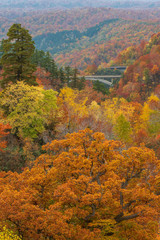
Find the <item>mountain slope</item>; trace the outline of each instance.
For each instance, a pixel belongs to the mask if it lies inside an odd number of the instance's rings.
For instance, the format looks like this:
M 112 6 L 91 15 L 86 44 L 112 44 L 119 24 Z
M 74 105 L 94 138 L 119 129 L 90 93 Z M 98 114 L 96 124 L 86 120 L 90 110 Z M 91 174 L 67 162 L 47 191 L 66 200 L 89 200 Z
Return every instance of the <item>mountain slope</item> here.
M 57 53 L 54 57 L 57 63 L 61 65 L 69 65 L 78 67 L 79 69 L 83 69 L 87 68 L 88 64 L 96 64 L 100 68 L 106 67 L 109 62 L 116 57 L 118 53 L 127 47 L 139 43 L 143 40 L 147 41 L 153 33 L 159 32 L 160 26 L 159 21 L 155 22 L 133 21 L 119 19 L 119 20 L 110 23 L 103 26 L 96 34 L 91 37 L 87 37 L 85 36 L 72 45 L 70 49 L 66 49 L 65 51 Z
M 86 69 L 88 65 L 93 64 L 100 68 L 106 67 L 106 64 L 116 57 L 118 53 L 127 47 L 138 43 L 143 39 L 147 41 L 153 33 L 157 33 L 160 28 L 160 9 L 145 10 L 139 9 L 135 10 L 127 9 L 93 8 L 84 8 L 80 9 L 64 10 L 48 10 L 32 12 L 24 10 L 18 15 L 19 11 L 15 10 L 16 11 L 11 10 L 5 11 L 0 10 L 1 15 L 0 22 L 0 38 L 6 37 L 6 33 L 8 29 L 13 23 L 18 22 L 30 31 L 35 41 L 37 48 L 46 51 L 50 51 L 60 66 L 67 65 L 75 66 L 82 70 Z
M 125 64 L 130 62 L 125 72 L 123 77 L 120 81 L 117 93 L 118 94 L 129 99 L 133 101 L 143 101 L 147 99 L 153 91 L 160 96 L 160 33 L 152 35 L 151 39 L 147 42 L 143 42 L 139 45 L 131 47 L 126 49 L 122 52 L 120 54 L 115 61 L 115 64 Z
M 58 53 L 62 51 L 64 53 L 73 49 L 80 49 L 86 47 L 84 39 L 88 39 L 89 44 L 90 43 L 96 40 L 97 36 L 104 26 L 111 25 L 109 24 L 114 24 L 119 19 L 108 19 L 92 27 L 86 29 L 85 31 L 81 32 L 77 30 L 66 30 L 59 32 L 42 34 L 35 37 L 34 38 L 35 43 L 37 47 L 38 48 L 44 51 L 48 51 L 52 54 Z

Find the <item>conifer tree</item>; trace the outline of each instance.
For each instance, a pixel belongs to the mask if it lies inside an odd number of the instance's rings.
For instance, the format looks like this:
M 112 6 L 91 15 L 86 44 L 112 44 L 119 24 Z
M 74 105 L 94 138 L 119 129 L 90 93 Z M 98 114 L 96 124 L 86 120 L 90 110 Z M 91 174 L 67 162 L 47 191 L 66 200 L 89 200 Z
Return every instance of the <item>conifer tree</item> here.
M 61 67 L 59 70 L 59 76 L 61 83 L 61 87 L 63 87 L 65 82 L 65 76 L 64 69 Z
M 34 66 L 31 62 L 31 57 L 34 52 L 35 46 L 34 48 L 34 43 L 30 34 L 29 35 L 29 31 L 24 28 L 21 27 L 21 24 L 13 24 L 10 28 L 7 34 L 8 38 L 8 39 L 4 40 L 3 43 L 3 51 L 4 53 L 2 57 L 1 62 L 4 71 L 2 75 L 3 77 L 2 81 L 1 82 L 1 86 L 2 88 L 6 88 L 9 83 L 15 83 L 18 81 L 23 81 L 30 85 L 37 85 L 35 78 L 35 76 L 33 76 L 33 73 L 36 69 L 35 64 Z
M 67 85 L 69 85 L 70 79 L 72 74 L 72 70 L 70 66 L 66 66 L 65 69 L 65 73 Z
M 0 43 L 0 60 L 3 55 L 4 54 L 3 49 L 3 45 L 4 39 L 2 39 L 2 41 Z
M 50 77 L 51 83 L 53 86 L 59 77 L 59 71 L 57 66 L 53 58 L 51 61 L 51 65 L 50 74 L 51 72 Z
M 74 69 L 73 69 L 71 83 L 71 88 L 75 89 L 78 88 L 78 76 L 77 76 L 79 73 L 78 69 L 76 68 Z

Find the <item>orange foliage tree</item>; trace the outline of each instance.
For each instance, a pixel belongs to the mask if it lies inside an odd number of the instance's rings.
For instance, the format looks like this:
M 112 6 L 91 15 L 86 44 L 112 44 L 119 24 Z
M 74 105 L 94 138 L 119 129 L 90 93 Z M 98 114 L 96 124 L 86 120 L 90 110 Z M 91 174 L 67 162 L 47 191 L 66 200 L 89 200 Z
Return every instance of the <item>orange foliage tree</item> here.
M 160 177 L 158 174 L 158 162 L 153 151 L 143 147 L 138 148 L 134 147 L 127 149 L 118 141 L 110 141 L 105 139 L 104 134 L 98 132 L 94 133 L 90 129 L 86 129 L 75 133 L 66 135 L 66 138 L 62 140 L 55 140 L 42 147 L 47 152 L 40 156 L 35 162 L 34 166 L 30 169 L 26 168 L 21 174 L 13 173 L 0 173 L 0 221 L 6 225 L 12 226 L 19 234 L 24 239 L 49 239 L 62 240 L 68 239 L 72 240 L 105 239 L 110 239 L 114 240 L 123 239 L 141 240 L 156 239 L 158 230 L 159 210 L 159 194 Z
M 5 149 L 6 147 L 7 142 L 2 139 L 7 135 L 8 135 L 8 132 L 5 131 L 11 129 L 11 126 L 10 128 L 9 124 L 4 125 L 3 123 L 0 123 L 0 151 L 3 151 L 4 147 Z

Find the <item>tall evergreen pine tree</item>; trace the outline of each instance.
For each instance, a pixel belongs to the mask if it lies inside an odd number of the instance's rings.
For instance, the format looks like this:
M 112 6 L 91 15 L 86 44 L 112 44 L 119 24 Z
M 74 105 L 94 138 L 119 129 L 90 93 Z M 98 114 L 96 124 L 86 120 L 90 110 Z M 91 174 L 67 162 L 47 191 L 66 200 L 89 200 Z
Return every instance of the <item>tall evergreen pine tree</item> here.
M 4 52 L 2 57 L 1 62 L 4 71 L 2 75 L 3 77 L 2 81 L 1 82 L 1 86 L 2 88 L 6 88 L 9 83 L 15 83 L 18 81 L 23 81 L 30 85 L 37 85 L 35 78 L 35 76 L 33 76 L 33 72 L 36 70 L 36 66 L 32 64 L 31 63 L 31 57 L 34 52 L 35 46 L 34 48 L 34 43 L 30 34 L 29 35 L 29 31 L 24 28 L 21 27 L 21 24 L 13 24 L 10 28 L 7 34 L 8 38 L 8 39 L 4 40 L 3 43 L 3 52 Z

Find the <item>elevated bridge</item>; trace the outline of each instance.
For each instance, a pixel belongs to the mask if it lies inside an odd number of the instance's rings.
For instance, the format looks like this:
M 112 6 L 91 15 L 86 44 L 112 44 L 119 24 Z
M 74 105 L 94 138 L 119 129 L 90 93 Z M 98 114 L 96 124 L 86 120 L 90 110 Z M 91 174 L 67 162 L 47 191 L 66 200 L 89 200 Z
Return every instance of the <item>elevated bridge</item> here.
M 122 76 L 122 74 L 118 74 L 120 75 L 94 75 L 84 76 L 86 80 L 94 81 L 98 81 L 103 83 L 109 86 L 112 86 L 113 84 L 114 79 L 120 79 Z M 122 73 L 126 70 L 127 66 L 114 66 L 110 67 L 106 67 L 105 69 L 116 70 L 120 70 L 121 73 L 122 71 Z
M 121 75 L 92 75 L 90 76 L 84 76 L 86 80 L 94 81 L 98 81 L 103 83 L 109 86 L 112 86 L 113 84 L 113 79 L 121 78 L 123 76 Z M 109 79 L 107 78 L 111 79 L 111 81 L 106 79 Z

